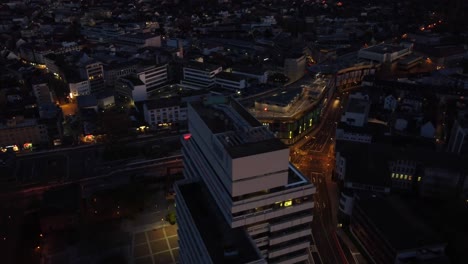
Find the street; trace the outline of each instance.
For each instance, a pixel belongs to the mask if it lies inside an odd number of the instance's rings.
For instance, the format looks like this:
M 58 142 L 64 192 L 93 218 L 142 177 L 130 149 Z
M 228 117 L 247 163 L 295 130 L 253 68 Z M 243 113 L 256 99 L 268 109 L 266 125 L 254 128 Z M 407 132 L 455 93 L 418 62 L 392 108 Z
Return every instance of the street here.
M 332 181 L 332 174 L 334 166 L 334 145 L 336 125 L 339 120 L 341 112 L 341 101 L 335 97 L 327 109 L 320 127 L 292 146 L 291 154 L 291 162 L 318 187 L 315 196 L 314 220 L 312 224 L 313 233 L 315 241 L 315 246 L 319 254 L 321 263 L 335 263 L 339 264 L 344 263 L 355 263 L 353 259 L 347 259 L 338 241 L 336 234 L 337 225 L 338 225 L 336 214 L 338 209 L 338 193 L 336 183 Z M 317 264 L 317 258 L 314 259 Z

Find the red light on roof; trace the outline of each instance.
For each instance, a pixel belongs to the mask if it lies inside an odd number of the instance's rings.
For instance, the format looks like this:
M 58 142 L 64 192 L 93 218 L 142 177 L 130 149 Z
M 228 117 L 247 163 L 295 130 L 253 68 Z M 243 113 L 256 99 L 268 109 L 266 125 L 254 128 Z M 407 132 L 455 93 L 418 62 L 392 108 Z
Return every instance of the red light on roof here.
M 184 134 L 183 136 L 184 140 L 189 140 L 191 138 L 191 134 Z
M 267 109 L 265 106 L 264 111 L 268 111 L 268 107 Z

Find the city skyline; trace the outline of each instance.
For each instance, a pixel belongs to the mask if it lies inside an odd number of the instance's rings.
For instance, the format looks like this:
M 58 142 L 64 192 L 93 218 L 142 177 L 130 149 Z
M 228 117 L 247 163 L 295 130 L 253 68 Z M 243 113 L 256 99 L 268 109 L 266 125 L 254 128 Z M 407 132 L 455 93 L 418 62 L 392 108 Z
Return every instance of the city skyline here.
M 459 0 L 369 1 L 333 0 L 318 1 L 242 0 L 190 1 L 164 0 L 118 1 L 33 0 L 24 2 L 4 0 L 0 5 L 0 238 L 1 263 L 321 263 L 467 263 L 468 179 L 468 24 L 465 18 L 468 2 Z

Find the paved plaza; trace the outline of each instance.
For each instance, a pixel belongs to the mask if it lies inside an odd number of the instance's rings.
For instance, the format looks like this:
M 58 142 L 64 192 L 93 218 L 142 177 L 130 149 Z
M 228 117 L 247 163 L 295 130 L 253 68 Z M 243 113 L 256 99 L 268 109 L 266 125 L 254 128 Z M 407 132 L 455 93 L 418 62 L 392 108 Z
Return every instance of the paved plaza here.
M 171 264 L 179 263 L 179 253 L 177 231 L 177 225 L 167 225 L 167 226 L 155 229 L 134 233 L 133 238 L 133 248 L 134 264 Z

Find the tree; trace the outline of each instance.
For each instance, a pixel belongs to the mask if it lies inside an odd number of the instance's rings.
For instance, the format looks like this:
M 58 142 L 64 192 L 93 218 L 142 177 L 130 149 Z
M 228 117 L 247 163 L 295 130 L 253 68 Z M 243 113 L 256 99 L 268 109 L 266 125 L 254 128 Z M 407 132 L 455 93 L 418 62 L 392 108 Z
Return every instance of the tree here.
M 167 221 L 172 225 L 174 225 L 176 222 L 176 215 L 175 211 L 173 211 L 169 212 L 166 216 L 166 221 Z

